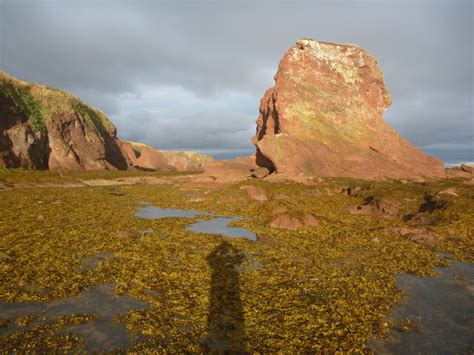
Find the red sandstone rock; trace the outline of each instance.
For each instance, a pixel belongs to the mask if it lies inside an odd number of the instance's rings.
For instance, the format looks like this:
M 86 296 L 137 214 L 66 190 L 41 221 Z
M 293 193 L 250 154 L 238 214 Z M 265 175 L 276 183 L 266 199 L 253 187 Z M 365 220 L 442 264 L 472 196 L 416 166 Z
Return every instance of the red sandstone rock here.
M 347 206 L 343 208 L 343 212 L 351 214 L 364 214 L 362 215 L 370 214 L 374 213 L 372 206 L 368 205 L 356 205 L 354 206 Z
M 255 156 L 250 156 L 248 157 L 239 157 L 234 160 L 229 160 L 211 161 L 204 164 L 204 173 L 194 177 L 193 181 L 197 183 L 231 183 L 244 180 L 250 177 L 250 170 L 256 168 L 255 160 Z
M 323 223 L 314 216 L 315 215 L 309 214 L 305 214 L 303 217 L 303 222 L 304 226 L 314 227 L 322 225 Z
M 40 169 L 71 170 L 134 169 L 193 171 L 202 169 L 202 164 L 212 158 L 189 152 L 158 151 L 145 145 L 143 153 L 138 155 L 133 143 L 119 140 L 117 136 L 116 128 L 103 112 L 86 104 L 70 94 L 60 90 L 48 88 L 42 85 L 23 82 L 0 71 L 0 167 Z
M 417 228 L 395 227 L 391 228 L 386 228 L 382 231 L 386 234 L 397 234 L 412 240 L 417 243 L 429 247 L 433 247 L 445 238 L 439 235 L 424 228 Z
M 116 135 L 116 128 L 101 111 L 85 104 L 77 98 L 61 90 L 51 89 L 39 84 L 32 84 L 18 80 L 0 71 L 0 166 L 15 168 L 79 170 L 114 169 L 127 169 L 127 162 L 122 153 Z
M 306 213 L 301 220 L 295 217 L 291 216 L 287 214 L 283 214 L 279 216 L 270 222 L 270 227 L 274 228 L 290 230 L 297 230 L 304 227 L 317 227 L 326 224 L 326 221 L 316 218 L 313 214 Z
M 437 159 L 428 156 L 404 139 L 383 121 L 383 114 L 392 101 L 385 87 L 382 73 L 375 59 L 366 51 L 356 46 L 321 42 L 301 38 L 294 47 L 288 50 L 281 61 L 275 79 L 275 86 L 266 92 L 260 103 L 260 114 L 257 120 L 257 133 L 252 140 L 256 147 L 256 164 L 279 174 L 294 177 L 302 174 L 310 176 L 347 176 L 372 179 L 387 177 L 394 178 L 443 177 L 445 173 L 442 163 Z
M 205 163 L 214 160 L 209 156 L 203 155 L 193 152 L 180 152 L 159 150 L 140 143 L 130 142 L 132 146 L 135 156 L 134 164 L 137 168 L 147 170 L 159 170 L 182 171 L 202 171 Z
M 246 192 L 248 197 L 254 200 L 259 201 L 264 201 L 268 200 L 267 196 L 263 190 L 257 187 L 249 185 L 245 185 L 240 187 L 240 189 L 245 191 Z
M 461 170 L 468 173 L 473 174 L 474 174 L 474 167 L 470 166 L 466 164 L 462 164 L 461 166 Z
M 452 196 L 459 197 L 459 196 L 457 192 L 456 188 L 448 188 L 446 189 L 441 191 L 437 194 L 439 195 L 443 194 Z
M 296 218 L 286 214 L 279 216 L 270 223 L 270 227 L 274 228 L 290 230 L 296 230 L 302 227 L 304 225 Z

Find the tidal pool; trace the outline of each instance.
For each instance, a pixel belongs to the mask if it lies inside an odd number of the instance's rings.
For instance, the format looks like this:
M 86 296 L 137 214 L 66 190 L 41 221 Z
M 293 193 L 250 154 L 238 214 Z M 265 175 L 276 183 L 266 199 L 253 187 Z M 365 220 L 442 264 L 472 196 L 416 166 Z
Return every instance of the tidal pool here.
M 194 210 L 170 209 L 165 209 L 146 204 L 135 215 L 142 218 L 153 219 L 174 217 L 195 218 L 195 223 L 190 225 L 185 229 L 197 233 L 202 233 L 222 235 L 226 237 L 237 238 L 245 238 L 251 240 L 256 240 L 256 234 L 244 228 L 238 227 L 230 227 L 229 225 L 232 221 L 244 219 L 242 217 L 234 216 L 229 217 L 204 211 Z M 195 217 L 201 215 L 216 217 L 215 219 L 205 220 L 197 218 Z
M 124 315 L 134 309 L 146 309 L 150 307 L 148 303 L 126 296 L 116 296 L 114 284 L 101 284 L 89 290 L 82 292 L 75 296 L 43 303 L 32 302 L 5 303 L 0 301 L 0 310 L 1 318 L 8 320 L 18 319 L 18 317 L 33 316 L 34 320 L 28 326 L 20 326 L 13 322 L 7 326 L 0 329 L 0 336 L 15 332 L 22 332 L 33 329 L 37 326 L 52 324 L 60 317 L 76 314 L 92 314 L 98 318 L 81 324 L 68 326 L 59 332 L 76 334 L 82 337 L 87 351 L 92 352 L 110 351 L 124 349 L 131 345 L 132 340 L 125 326 L 115 323 L 117 315 Z
M 398 284 L 406 292 L 406 297 L 399 306 L 395 308 L 389 318 L 394 327 L 389 334 L 389 340 L 371 339 L 368 344 L 377 354 L 474 354 L 474 263 L 453 262 L 451 267 L 435 269 L 439 272 L 439 277 L 419 277 L 412 275 L 403 275 L 398 278 Z M 412 324 L 415 329 L 405 330 L 400 326 L 408 321 Z

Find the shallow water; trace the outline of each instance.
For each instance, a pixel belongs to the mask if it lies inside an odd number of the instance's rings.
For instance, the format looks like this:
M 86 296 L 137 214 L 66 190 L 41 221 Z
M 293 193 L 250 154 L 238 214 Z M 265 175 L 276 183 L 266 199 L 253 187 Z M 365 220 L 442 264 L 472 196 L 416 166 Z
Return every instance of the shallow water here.
M 196 222 L 188 226 L 186 229 L 193 232 L 200 233 L 215 234 L 222 235 L 226 237 L 237 238 L 246 238 L 250 240 L 256 240 L 256 234 L 244 228 L 238 227 L 230 227 L 229 223 L 236 220 L 240 220 L 243 218 L 236 216 L 228 217 L 204 211 L 194 210 L 170 209 L 165 209 L 146 204 L 135 215 L 142 218 L 154 219 L 174 217 L 195 218 L 200 215 L 212 216 L 217 218 L 208 220 L 196 219 Z
M 458 262 L 453 262 L 452 267 L 436 269 L 441 274 L 437 277 L 419 277 L 411 275 L 403 275 L 398 278 L 398 284 L 405 292 L 407 296 L 400 305 L 396 307 L 389 318 L 396 328 L 401 320 L 408 319 L 415 323 L 420 329 L 405 332 L 395 329 L 390 330 L 389 341 L 371 339 L 368 344 L 376 353 L 383 354 L 474 354 L 474 264 Z
M 193 218 L 198 215 L 203 215 L 216 216 L 218 215 L 207 212 L 195 210 L 168 209 L 159 208 L 151 205 L 147 205 L 140 209 L 135 215 L 142 218 L 153 219 L 174 217 Z
M 236 227 L 228 227 L 229 223 L 235 220 L 239 220 L 242 218 L 236 217 L 230 218 L 217 218 L 209 220 L 198 220 L 198 222 L 187 227 L 186 229 L 194 232 L 201 233 L 220 234 L 226 237 L 241 237 L 246 238 L 252 240 L 256 240 L 256 234 L 244 228 Z
M 5 303 L 0 301 L 0 314 L 3 319 L 13 319 L 26 316 L 34 316 L 38 317 L 32 323 L 25 327 L 21 327 L 12 322 L 6 327 L 0 329 L 0 335 L 21 331 L 26 331 L 40 325 L 53 323 L 61 316 L 90 313 L 94 314 L 99 319 L 78 325 L 73 325 L 65 328 L 60 333 L 72 333 L 82 336 L 87 350 L 98 352 L 115 350 L 121 348 L 126 348 L 131 345 L 131 339 L 125 327 L 114 322 L 117 316 L 125 314 L 134 309 L 149 309 L 149 304 L 127 296 L 116 296 L 114 284 L 101 284 L 92 289 L 82 292 L 75 296 L 43 303 L 33 302 Z

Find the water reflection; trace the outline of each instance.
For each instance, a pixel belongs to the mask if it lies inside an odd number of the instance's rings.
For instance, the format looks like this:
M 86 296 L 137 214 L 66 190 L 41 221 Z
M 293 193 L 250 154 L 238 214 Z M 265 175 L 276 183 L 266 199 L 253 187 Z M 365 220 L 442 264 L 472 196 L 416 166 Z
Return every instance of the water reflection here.
M 135 215 L 142 218 L 151 219 L 167 218 L 172 217 L 195 218 L 199 215 L 217 217 L 212 219 L 197 219 L 195 223 L 189 225 L 186 229 L 193 232 L 199 233 L 218 234 L 226 237 L 239 238 L 245 238 L 256 241 L 256 234 L 244 228 L 234 227 L 230 227 L 229 224 L 233 221 L 243 219 L 240 217 L 234 216 L 228 217 L 204 211 L 194 210 L 170 209 L 166 209 L 153 206 L 147 204 L 136 213 Z
M 398 284 L 406 293 L 407 297 L 401 305 L 395 308 L 389 319 L 396 327 L 390 331 L 390 337 L 389 341 L 374 339 L 369 340 L 369 345 L 377 354 L 474 354 L 474 263 L 453 262 L 452 267 L 436 269 L 439 273 L 439 277 L 419 277 L 412 275 L 403 275 L 398 278 Z M 408 320 L 419 328 L 414 331 L 405 331 L 396 325 Z
M 20 331 L 27 331 L 38 326 L 52 324 L 60 317 L 76 314 L 94 314 L 98 319 L 83 324 L 67 326 L 59 332 L 76 334 L 83 337 L 85 348 L 90 352 L 112 351 L 126 348 L 131 345 L 132 340 L 125 326 L 115 322 L 117 316 L 125 314 L 131 310 L 140 309 L 144 310 L 150 308 L 149 304 L 125 295 L 121 296 L 116 296 L 114 284 L 101 284 L 89 290 L 84 291 L 75 296 L 43 303 L 29 302 L 7 303 L 0 301 L 0 313 L 2 319 L 13 319 L 26 316 L 37 316 L 35 320 L 27 327 L 17 327 L 15 323 L 0 329 L 0 337 L 7 334 Z

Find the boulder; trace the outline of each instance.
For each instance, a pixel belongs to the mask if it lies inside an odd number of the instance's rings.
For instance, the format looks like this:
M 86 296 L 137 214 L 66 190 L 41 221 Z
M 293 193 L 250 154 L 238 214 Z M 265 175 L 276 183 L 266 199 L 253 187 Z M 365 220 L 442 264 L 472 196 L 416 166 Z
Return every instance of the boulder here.
M 457 192 L 456 188 L 448 188 L 446 189 L 441 191 L 437 194 L 439 195 L 443 194 L 452 196 L 456 197 L 460 197 L 459 196 Z
M 211 183 L 226 184 L 241 181 L 250 178 L 250 170 L 256 168 L 255 160 L 255 156 L 250 156 L 248 157 L 239 157 L 234 160 L 227 160 L 211 161 L 207 162 L 203 165 L 204 173 L 193 177 L 193 183 Z
M 303 225 L 300 220 L 295 217 L 290 216 L 286 214 L 283 214 L 274 219 L 270 224 L 270 227 L 274 228 L 290 230 L 296 230 L 302 227 Z
M 375 206 L 376 211 L 383 216 L 388 218 L 392 218 L 396 217 L 401 207 L 399 203 L 390 200 L 384 199 L 378 199 L 373 202 L 374 208 Z
M 273 173 L 301 179 L 301 175 L 312 176 L 347 176 L 367 179 L 396 178 L 445 177 L 442 161 L 428 156 L 404 139 L 383 120 L 383 114 L 392 101 L 385 86 L 382 73 L 375 59 L 366 51 L 356 46 L 314 41 L 309 39 L 301 39 L 287 51 L 280 63 L 273 88 L 267 90 L 260 102 L 260 114 L 257 120 L 257 134 L 251 139 L 256 147 L 256 163 Z
M 308 227 L 317 227 L 323 225 L 327 223 L 326 221 L 318 218 L 311 214 L 307 213 L 301 219 L 285 214 L 280 215 L 270 222 L 270 227 L 274 228 L 290 230 L 297 230 L 301 228 Z
M 240 189 L 245 191 L 250 199 L 258 201 L 264 201 L 268 200 L 268 198 L 263 190 L 257 187 L 249 185 L 245 185 L 240 187 Z
M 250 170 L 251 174 L 252 177 L 257 178 L 263 178 L 269 175 L 270 173 L 269 169 L 268 169 L 265 167 L 258 167 Z
M 373 210 L 372 206 L 368 205 L 351 205 L 353 206 L 348 206 L 344 207 L 342 211 L 345 213 L 354 214 L 360 214 L 364 215 L 373 214 L 374 211 Z
M 427 247 L 432 247 L 436 246 L 439 242 L 443 240 L 444 238 L 436 233 L 429 231 L 424 228 L 418 228 L 396 227 L 389 227 L 391 228 L 386 228 L 382 231 L 386 234 L 397 234 L 409 239 L 417 243 Z
M 474 174 L 474 167 L 470 166 L 466 164 L 462 164 L 461 166 L 461 170 L 468 173 L 473 174 Z

